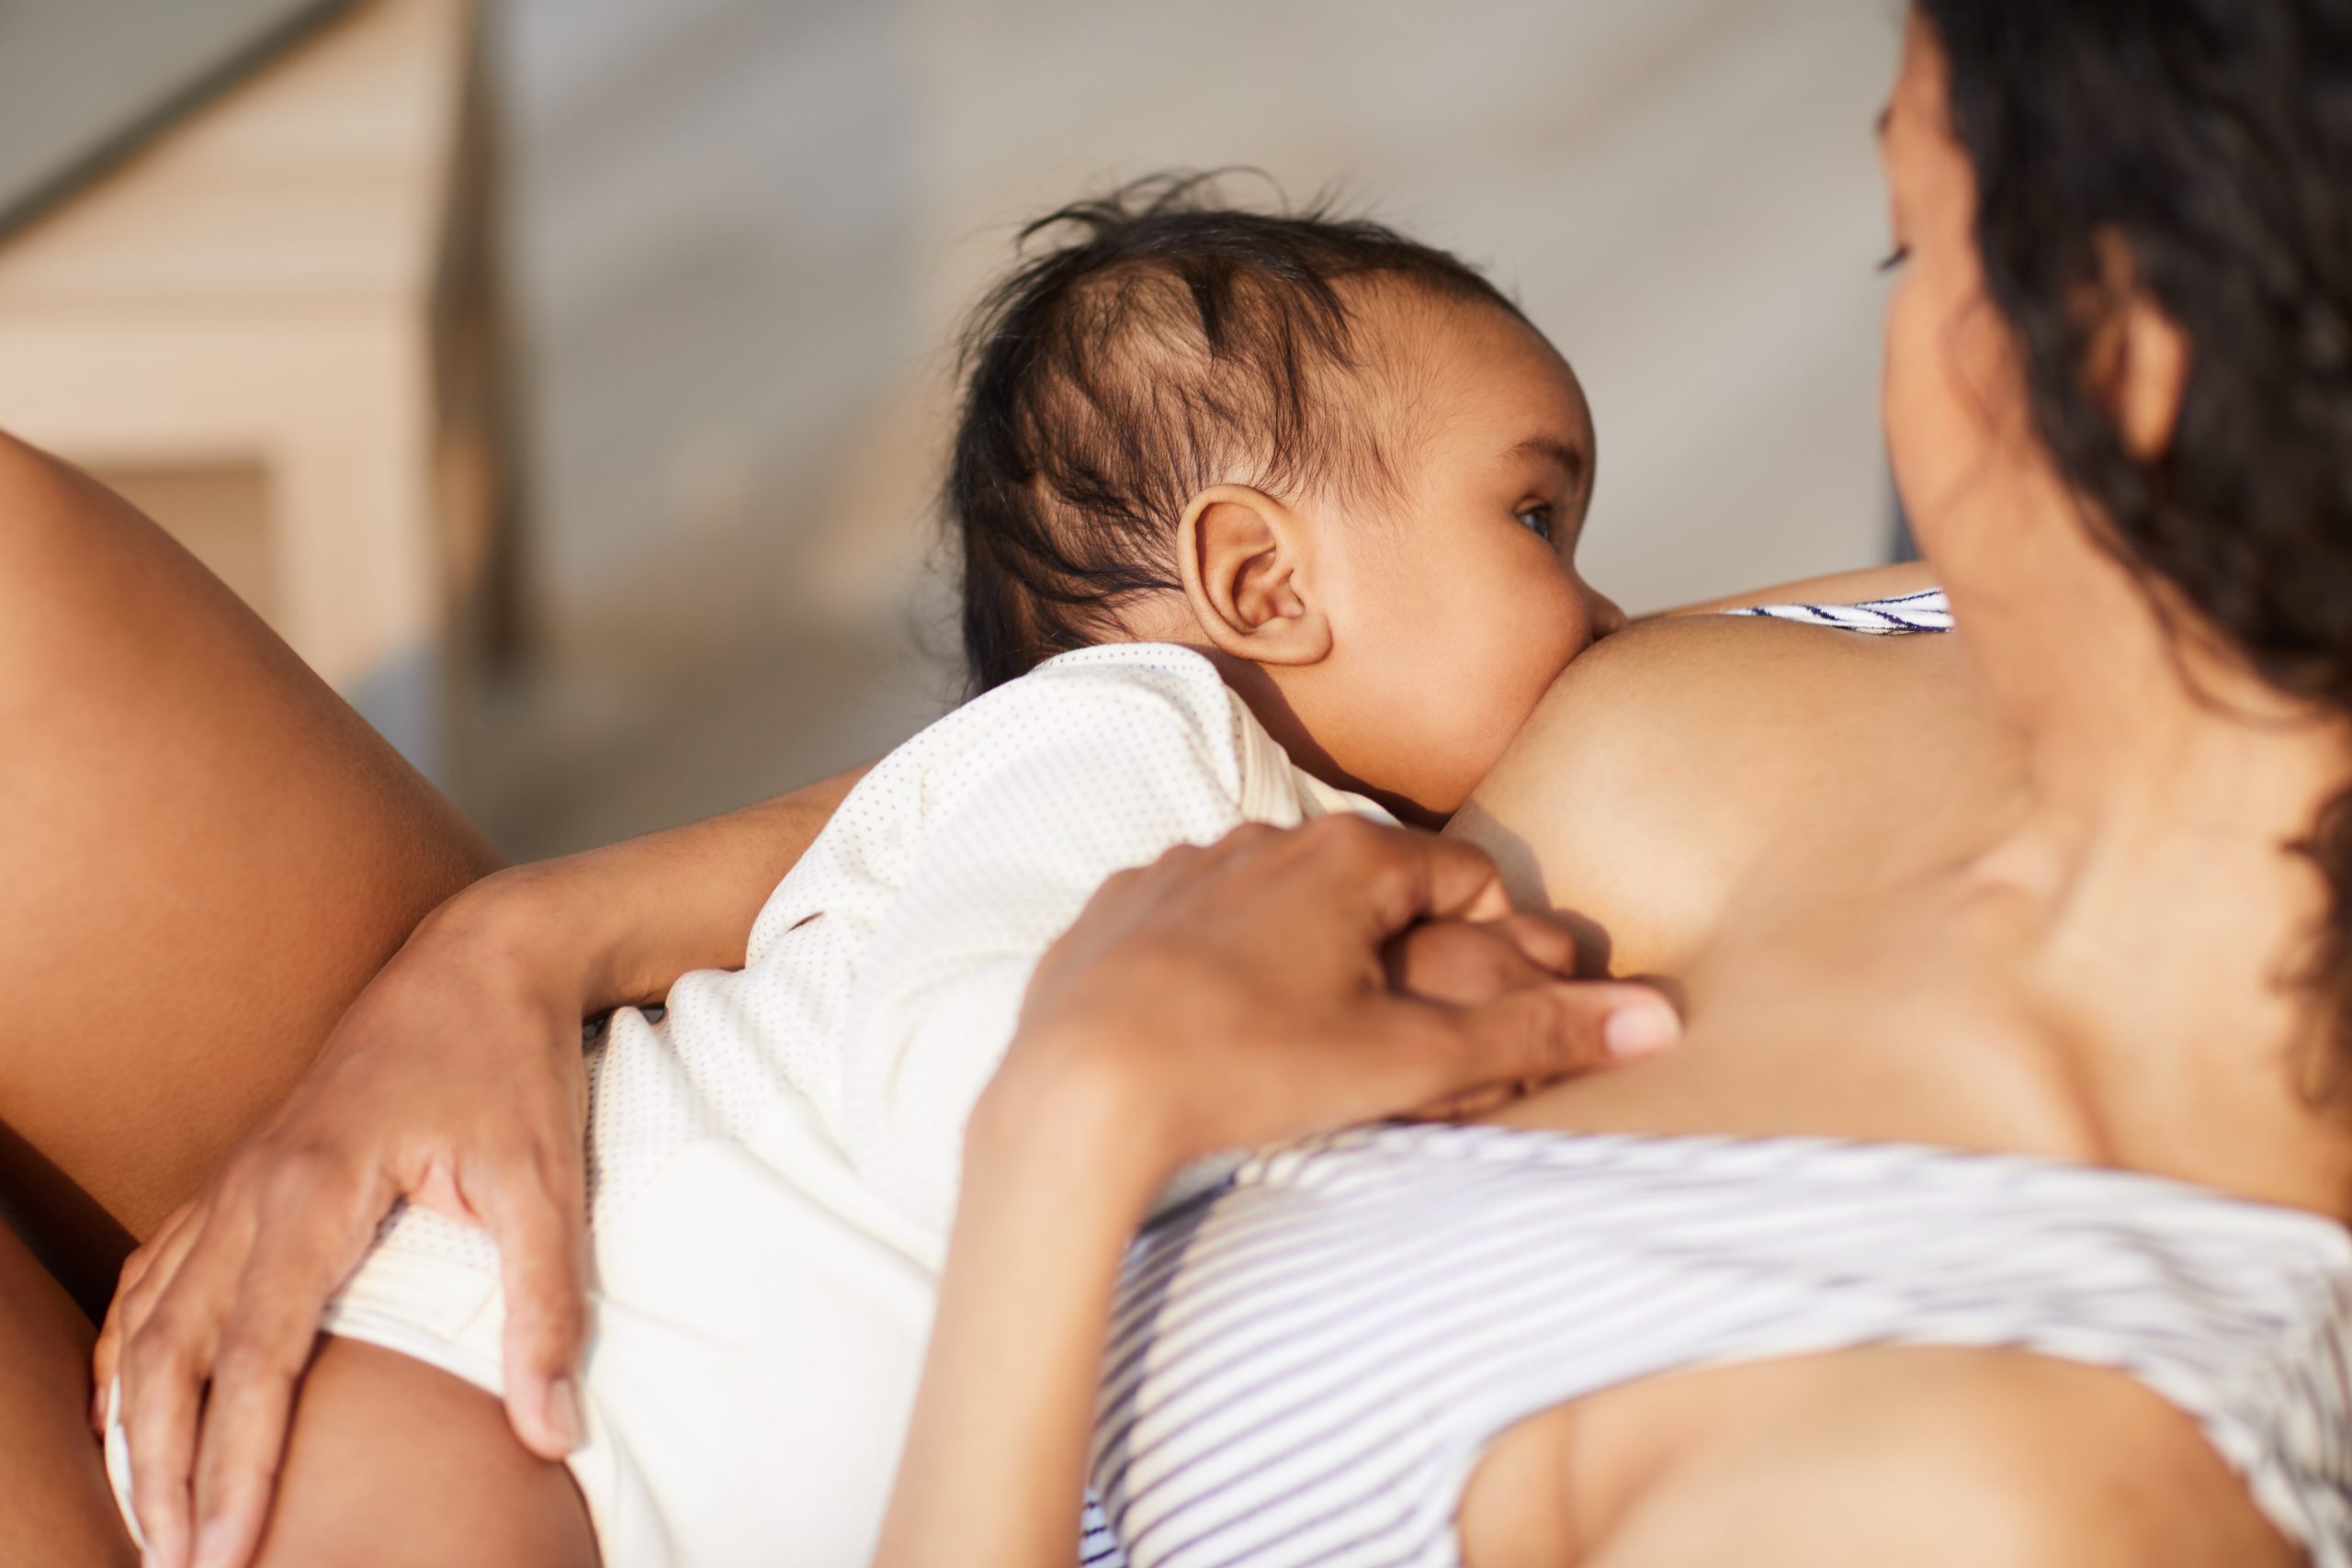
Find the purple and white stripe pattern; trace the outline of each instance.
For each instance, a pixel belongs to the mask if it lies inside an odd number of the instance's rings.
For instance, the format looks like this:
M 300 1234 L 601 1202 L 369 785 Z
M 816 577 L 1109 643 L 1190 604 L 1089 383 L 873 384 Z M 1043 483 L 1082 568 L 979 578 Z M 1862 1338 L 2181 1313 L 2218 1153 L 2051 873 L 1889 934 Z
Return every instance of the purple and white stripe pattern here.
M 2141 1175 L 2021 1157 L 1802 1139 L 1578 1135 L 1479 1126 L 1413 1125 L 1356 1130 L 1252 1156 L 1224 1190 L 1159 1220 L 1137 1240 L 1122 1279 L 1101 1387 L 1084 1560 L 1092 1568 L 1457 1568 L 1456 1506 L 1483 1446 L 1519 1420 L 1607 1386 L 1680 1369 L 1885 1344 L 2018 1349 L 2127 1372 L 2195 1418 L 2267 1516 L 2309 1551 L 2313 1568 L 2352 1568 L 2352 1235 L 2330 1220 Z
M 1724 614 L 1778 619 L 1871 635 L 1894 636 L 1951 631 L 1953 617 L 1944 590 L 1933 589 L 1905 595 L 1849 604 L 1793 604 L 1744 607 Z

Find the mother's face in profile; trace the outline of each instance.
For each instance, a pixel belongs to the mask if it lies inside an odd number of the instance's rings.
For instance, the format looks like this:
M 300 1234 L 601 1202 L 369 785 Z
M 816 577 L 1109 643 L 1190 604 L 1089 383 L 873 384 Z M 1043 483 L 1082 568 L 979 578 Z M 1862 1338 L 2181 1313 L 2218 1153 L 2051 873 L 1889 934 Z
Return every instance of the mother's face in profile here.
M 2089 541 L 2090 513 L 2036 426 L 2028 367 L 2017 329 L 1994 299 L 1980 245 L 1979 175 L 1954 128 L 1948 60 L 1933 26 L 1915 10 L 1881 131 L 1894 249 L 1886 263 L 1894 279 L 1886 310 L 1882 413 L 1896 484 L 1917 538 L 1948 586 L 1967 588 L 1980 603 L 2049 562 L 2052 551 L 2078 554 Z M 2091 246 L 2113 292 L 2101 297 L 2086 286 L 2084 299 L 2098 299 L 2106 315 L 2082 344 L 2083 415 L 2106 422 L 2132 462 L 2152 463 L 2170 446 L 2188 367 L 2186 339 L 2132 283 L 2128 252 L 2120 244 Z M 2025 191 L 2011 169 L 2007 201 L 2063 200 L 2064 193 Z M 2077 237 L 2048 234 L 2052 252 Z
M 1893 278 L 1885 316 L 1883 415 L 1897 489 L 1920 545 L 1948 578 L 1969 579 L 1994 556 L 1990 539 L 2025 521 L 2046 519 L 2065 498 L 2065 489 L 2032 426 L 2022 366 L 2006 321 L 1988 298 L 1975 232 L 1976 181 L 1973 168 L 1950 126 L 1945 62 L 1931 28 L 1915 14 L 1880 134 L 1893 244 L 1887 265 Z

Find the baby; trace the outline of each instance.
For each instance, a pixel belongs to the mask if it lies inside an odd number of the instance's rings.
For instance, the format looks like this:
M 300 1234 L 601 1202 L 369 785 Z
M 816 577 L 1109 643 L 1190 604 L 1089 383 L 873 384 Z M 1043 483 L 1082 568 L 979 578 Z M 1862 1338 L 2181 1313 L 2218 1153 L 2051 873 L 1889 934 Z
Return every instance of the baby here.
M 1189 183 L 1163 182 L 1053 215 L 1024 238 L 1057 237 L 992 291 L 973 325 L 947 499 L 965 559 L 963 629 L 978 695 L 878 764 L 762 910 L 741 970 L 682 978 L 660 1020 L 626 1009 L 592 1052 L 589 1144 L 594 1335 L 577 1387 L 587 1440 L 570 1459 L 608 1565 L 859 1562 L 869 1553 L 922 1355 L 935 1270 L 956 1200 L 963 1122 L 1010 1041 L 1035 964 L 1109 874 L 1251 822 L 1291 824 L 1338 810 L 1434 823 L 1457 808 L 1566 662 L 1623 619 L 1571 564 L 1592 480 L 1591 420 L 1569 367 L 1509 301 L 1464 264 L 1373 224 L 1212 209 Z M 399 1350 L 498 1393 L 503 1309 L 495 1250 L 483 1232 L 413 1206 L 394 1216 L 329 1309 L 329 1330 Z
M 976 684 L 992 690 L 1074 649 L 1158 641 L 1198 649 L 1304 769 L 1329 784 L 1369 793 L 1403 816 L 1434 822 L 1459 806 L 1562 666 L 1623 617 L 1577 577 L 1572 556 L 1590 493 L 1594 436 L 1583 392 L 1564 359 L 1505 297 L 1463 263 L 1373 224 L 1194 208 L 1182 184 L 1055 213 L 1027 233 L 1069 232 L 1069 243 L 1032 259 L 993 290 L 967 337 L 967 384 L 947 493 L 964 551 L 964 640 Z
M 944 1235 L 953 1211 L 962 1123 L 1011 1037 L 1033 964 L 1108 874 L 1252 821 L 1286 825 L 1337 809 L 1436 825 L 1460 807 L 1566 663 L 1623 616 L 1580 581 L 1572 563 L 1594 468 L 1590 415 L 1569 366 L 1509 301 L 1463 263 L 1374 225 L 1194 206 L 1192 185 L 1165 183 L 1052 215 L 1027 231 L 1063 238 L 995 287 L 972 325 L 946 500 L 964 560 L 963 632 L 977 698 L 887 759 L 859 788 L 759 918 L 749 963 L 779 976 L 767 1037 L 865 1182 L 928 1235 Z
M 741 970 L 685 976 L 659 1016 L 624 1009 L 591 1052 L 589 1142 L 594 1336 L 576 1387 L 586 1439 L 569 1460 L 609 1568 L 859 1563 L 869 1558 L 918 1371 L 957 1179 L 963 1122 L 1011 1040 L 1033 968 L 1108 874 L 1250 822 L 1289 825 L 1338 810 L 1435 824 L 1457 809 L 1566 663 L 1623 619 L 1573 568 L 1593 475 L 1591 419 L 1569 367 L 1509 301 L 1464 264 L 1372 224 L 1215 209 L 1192 183 L 1162 181 L 1052 215 L 1023 236 L 1053 238 L 989 295 L 966 341 L 966 388 L 946 496 L 964 561 L 963 634 L 978 695 L 878 764 L 763 908 Z M 484 1232 L 413 1206 L 396 1213 L 330 1306 L 326 1325 L 501 1393 L 503 1309 L 495 1249 Z M 1922 629 L 1942 611 L 1909 600 L 1802 616 L 1876 631 Z M 108 1450 L 119 1491 L 129 1476 L 119 1424 Z

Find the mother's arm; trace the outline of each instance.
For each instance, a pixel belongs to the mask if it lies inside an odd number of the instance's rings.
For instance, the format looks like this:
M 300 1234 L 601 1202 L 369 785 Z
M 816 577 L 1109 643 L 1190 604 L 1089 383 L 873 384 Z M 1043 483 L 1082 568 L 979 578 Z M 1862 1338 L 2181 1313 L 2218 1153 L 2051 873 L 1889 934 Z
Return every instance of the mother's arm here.
M 1167 1176 L 1203 1153 L 1412 1111 L 1497 1083 L 1605 1065 L 1609 1020 L 1662 1004 L 1634 987 L 1563 984 L 1505 959 L 1482 1000 L 1441 1006 L 1399 996 L 1381 983 L 1383 942 L 1404 928 L 1474 942 L 1500 901 L 1492 865 L 1464 846 L 1332 819 L 1295 834 L 1259 829 L 1114 880 L 1038 970 L 1018 1036 L 967 1131 L 966 1177 L 914 1418 L 876 1561 L 880 1568 L 1065 1568 L 1075 1559 L 1102 1342 L 1127 1240 Z M 2176 1414 L 2149 1420 L 2155 1397 L 2119 1378 L 2022 1355 L 1886 1350 L 1839 1358 L 1840 1373 L 1759 1419 L 1713 1425 L 1632 1489 L 1590 1548 L 1593 1568 L 1808 1568 L 1825 1562 L 1897 1562 L 1927 1568 L 2092 1568 L 2285 1562 L 2267 1529 L 2200 1506 L 2229 1475 Z
M 1148 870 L 1114 876 L 1039 966 L 1012 1051 L 976 1110 L 967 1136 L 965 1179 L 916 1413 L 876 1561 L 885 1567 L 1034 1568 L 1073 1560 L 1099 1358 L 1120 1257 L 1153 1197 L 1171 1174 L 1199 1156 L 1442 1104 L 1503 1083 L 1556 1077 L 1608 1060 L 1610 1037 L 1652 1040 L 1673 1028 L 1662 999 L 1636 987 L 1562 983 L 1573 955 L 1555 947 L 1538 966 L 1521 931 L 1491 923 L 1508 909 L 1490 862 L 1469 847 L 1340 817 L 1292 832 L 1246 828 L 1210 850 L 1177 850 Z M 1395 939 L 1413 927 L 1455 951 L 1488 947 L 1490 981 L 1448 1003 L 1401 995 L 1390 987 Z
M 1915 560 L 1818 576 L 1716 598 L 1664 611 L 1644 620 L 1671 616 L 1716 614 L 1743 607 L 1798 604 L 1841 604 L 1897 597 L 1939 587 L 1936 570 L 1924 560 Z

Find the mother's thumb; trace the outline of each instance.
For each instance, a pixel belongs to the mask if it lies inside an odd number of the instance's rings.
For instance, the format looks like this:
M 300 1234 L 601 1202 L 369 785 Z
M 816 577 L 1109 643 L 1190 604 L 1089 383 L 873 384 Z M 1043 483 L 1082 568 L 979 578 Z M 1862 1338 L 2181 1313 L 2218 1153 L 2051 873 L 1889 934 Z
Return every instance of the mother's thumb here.
M 1555 1078 L 1648 1055 L 1679 1042 L 1681 1020 L 1662 994 L 1647 987 L 1621 982 L 1550 982 L 1516 990 L 1464 1011 L 1459 1021 L 1477 1062 L 1478 1075 L 1487 1081 Z

